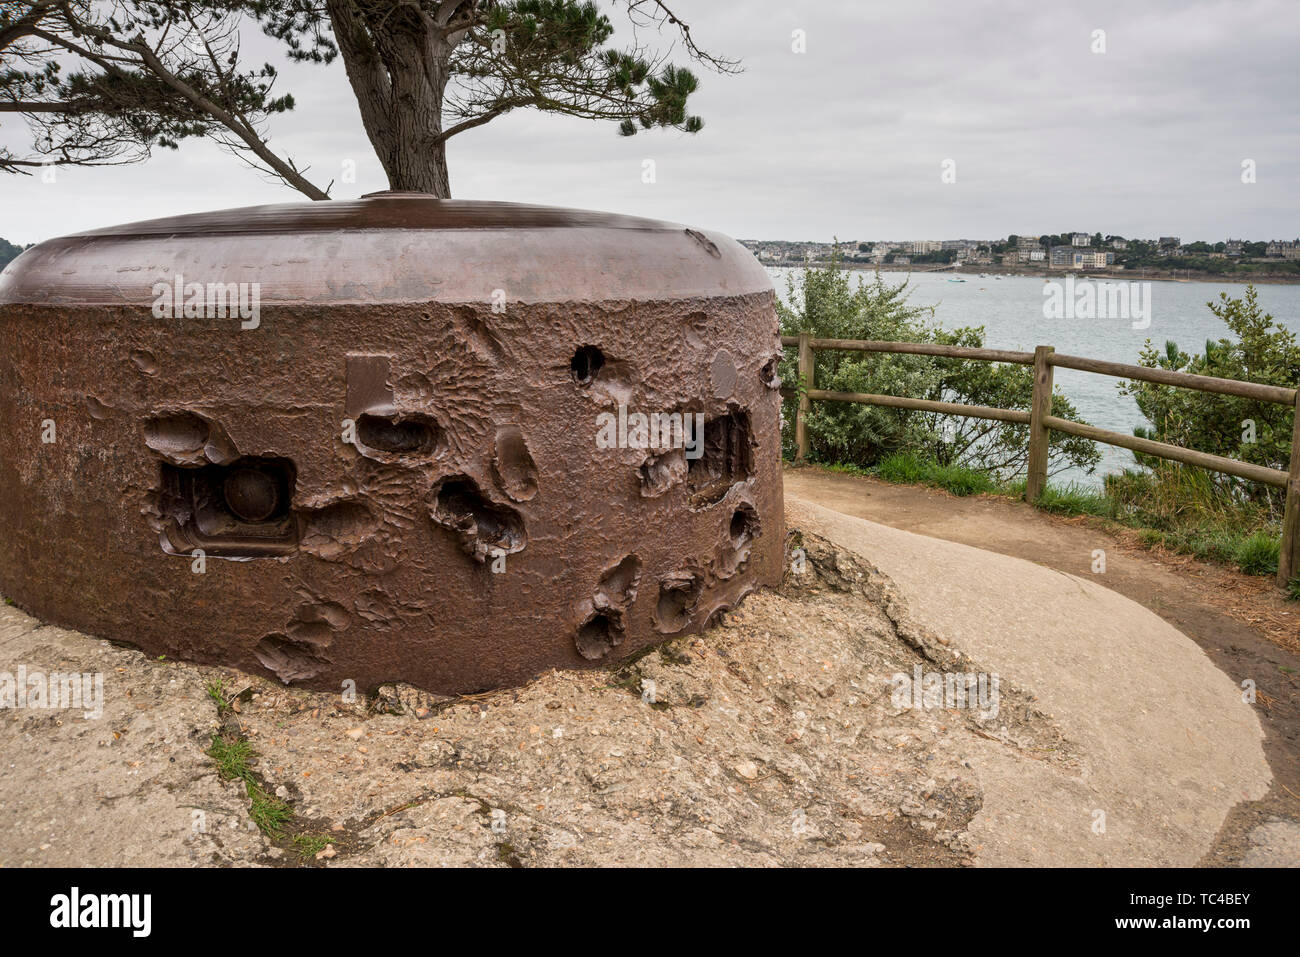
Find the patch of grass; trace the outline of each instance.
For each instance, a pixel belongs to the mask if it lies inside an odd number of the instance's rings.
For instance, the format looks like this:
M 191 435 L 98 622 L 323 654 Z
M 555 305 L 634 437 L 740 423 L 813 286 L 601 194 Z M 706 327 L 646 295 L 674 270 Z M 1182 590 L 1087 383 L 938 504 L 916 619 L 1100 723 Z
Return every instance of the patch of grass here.
M 883 480 L 899 484 L 928 484 L 927 479 L 938 466 L 909 451 L 890 455 L 882 459 L 872 471 L 875 475 Z
M 1152 547 L 1165 545 L 1165 536 L 1162 532 L 1152 529 L 1140 529 L 1138 533 L 1139 540 L 1145 545 Z
M 1300 576 L 1289 580 L 1287 587 L 1287 596 L 1289 600 L 1300 601 Z
M 1280 539 L 1261 531 L 1252 534 L 1242 540 L 1236 550 L 1234 557 L 1236 563 L 1246 574 L 1261 575 L 1273 575 L 1277 573 L 1280 550 Z
M 294 848 L 303 857 L 313 857 L 331 843 L 330 838 L 324 834 L 296 834 L 293 839 Z
M 941 467 L 935 478 L 937 484 L 951 493 L 960 496 L 991 493 L 998 491 L 997 483 L 985 473 L 956 466 Z
M 217 678 L 206 686 L 206 690 L 207 694 L 217 707 L 219 714 L 223 714 L 230 707 L 227 700 L 227 694 L 224 679 Z
M 1275 522 L 1265 510 L 1247 503 L 1229 501 L 1202 477 L 1189 476 L 1161 468 L 1150 474 L 1130 471 L 1107 477 L 1104 491 L 1075 487 L 1058 488 L 1048 485 L 1037 506 L 1057 514 L 1098 516 L 1137 530 L 1142 544 L 1161 547 L 1202 560 L 1235 566 L 1244 573 L 1263 576 L 1276 574 L 1281 541 Z
M 4 603 L 8 606 L 15 606 L 15 601 L 11 598 L 5 596 Z
M 1044 488 L 1036 507 L 1056 514 L 1077 515 L 1089 515 L 1108 518 L 1113 516 L 1112 505 L 1105 495 L 1087 487 L 1072 483 L 1060 487 L 1049 484 Z M 1020 494 L 1023 496 L 1023 485 Z
M 219 734 L 214 734 L 210 747 L 206 753 L 213 759 L 222 780 L 239 779 L 244 780 L 251 776 L 251 759 L 256 756 L 250 744 L 242 740 L 229 740 Z
M 899 452 L 886 457 L 879 462 L 872 471 L 879 478 L 897 484 L 921 484 L 944 489 L 957 496 L 965 496 L 998 491 L 998 483 L 986 473 L 956 465 L 943 465 L 910 452 Z
M 247 789 L 250 800 L 250 817 L 259 829 L 270 836 L 275 837 L 281 836 L 283 826 L 292 820 L 294 812 L 288 805 L 254 785 L 249 785 Z
M 293 811 L 289 806 L 264 790 L 254 774 L 251 763 L 256 753 L 247 741 L 240 739 L 231 739 L 218 733 L 213 735 L 210 747 L 206 753 L 214 760 L 220 777 L 224 780 L 238 779 L 244 783 L 247 796 L 250 800 L 250 817 L 258 828 L 271 837 L 281 837 L 282 828 L 293 818 Z

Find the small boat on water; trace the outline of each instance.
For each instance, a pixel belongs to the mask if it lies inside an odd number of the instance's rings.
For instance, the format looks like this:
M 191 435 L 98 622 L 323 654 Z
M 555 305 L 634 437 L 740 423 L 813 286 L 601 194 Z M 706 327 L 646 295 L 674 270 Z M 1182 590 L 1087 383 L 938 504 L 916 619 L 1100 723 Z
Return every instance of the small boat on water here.
M 960 278 L 950 278 L 946 281 L 952 282 L 956 282 L 963 283 L 967 280 Z

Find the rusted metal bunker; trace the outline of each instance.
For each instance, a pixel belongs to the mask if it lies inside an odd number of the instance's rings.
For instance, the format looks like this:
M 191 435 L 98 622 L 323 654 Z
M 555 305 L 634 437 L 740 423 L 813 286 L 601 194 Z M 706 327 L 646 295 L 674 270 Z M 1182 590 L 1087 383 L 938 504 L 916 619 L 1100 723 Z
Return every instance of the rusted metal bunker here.
M 435 692 L 468 692 L 520 682 L 546 669 L 606 665 L 667 636 L 697 631 L 756 587 L 778 581 L 783 559 L 776 323 L 772 286 L 755 259 L 730 238 L 655 221 L 570 210 L 380 194 L 356 201 L 258 207 L 138 223 L 47 241 L 20 256 L 0 277 L 0 592 L 47 621 L 135 644 L 150 653 L 230 666 L 319 689 L 402 680 Z

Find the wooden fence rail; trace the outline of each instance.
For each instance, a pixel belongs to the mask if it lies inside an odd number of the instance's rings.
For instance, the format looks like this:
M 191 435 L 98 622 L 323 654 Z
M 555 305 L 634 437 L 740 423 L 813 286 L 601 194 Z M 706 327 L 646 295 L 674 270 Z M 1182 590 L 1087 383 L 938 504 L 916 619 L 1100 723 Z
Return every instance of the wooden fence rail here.
M 998 350 L 925 343 L 812 338 L 807 334 L 781 337 L 782 346 L 797 347 L 799 377 L 805 388 L 798 393 L 795 434 L 798 461 L 806 460 L 810 444 L 806 419 L 813 401 L 841 401 L 922 411 L 1030 425 L 1026 500 L 1035 504 L 1046 486 L 1050 434 L 1052 430 L 1285 489 L 1286 493 L 1277 584 L 1283 587 L 1300 572 L 1300 392 L 1295 389 L 1192 374 L 1055 353 L 1052 346 L 1039 346 L 1032 352 Z M 1295 410 L 1290 462 L 1287 472 L 1066 420 L 1050 414 L 1055 367 L 1065 368 L 1283 404 Z M 815 388 L 815 350 L 838 350 L 909 354 L 1021 364 L 1034 367 L 1033 392 L 1030 411 L 1002 409 L 888 395 L 834 392 Z

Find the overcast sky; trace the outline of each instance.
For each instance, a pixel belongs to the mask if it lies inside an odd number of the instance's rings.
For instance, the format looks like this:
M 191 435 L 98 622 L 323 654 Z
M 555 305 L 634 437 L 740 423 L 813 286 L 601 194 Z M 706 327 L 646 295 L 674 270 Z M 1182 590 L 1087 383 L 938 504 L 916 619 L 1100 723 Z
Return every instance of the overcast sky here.
M 863 2 L 854 0 L 676 0 L 701 45 L 744 61 L 738 77 L 703 73 L 693 109 L 706 120 L 702 133 L 652 132 L 621 139 L 611 125 L 520 111 L 451 140 L 449 150 L 453 196 L 608 209 L 719 229 L 737 238 L 840 239 L 992 238 L 1010 234 L 1081 230 L 1135 236 L 1176 235 L 1188 240 L 1292 238 L 1300 234 L 1300 4 L 1292 0 L 1151 0 L 1070 4 L 1000 0 Z M 0 236 L 22 244 L 86 228 L 199 210 L 300 200 L 299 194 L 265 179 L 208 143 L 191 142 L 139 166 L 58 171 L 56 183 L 0 175 Z M 339 179 L 345 159 L 356 161 L 357 183 L 336 183 L 333 196 L 345 199 L 388 186 L 364 135 L 341 63 L 327 67 L 285 65 L 279 90 L 293 92 L 298 109 L 274 125 L 272 145 L 310 167 L 317 182 Z M 0 141 L 18 151 L 25 145 L 22 119 L 5 116 Z M 272 42 L 250 34 L 245 49 L 265 58 Z M 1242 161 L 1255 160 L 1257 183 L 1242 184 Z M 632 39 L 626 21 L 614 14 L 616 42 Z M 656 183 L 642 183 L 643 160 L 655 160 Z M 1095 30 L 1105 30 L 1106 53 L 1091 53 Z M 943 161 L 955 163 L 956 183 L 942 183 Z M 806 53 L 791 50 L 795 30 L 806 35 Z

